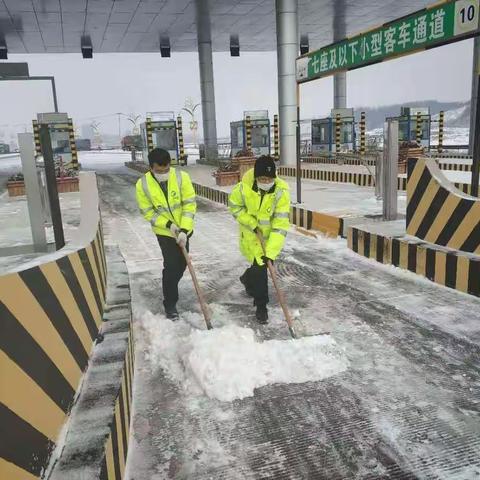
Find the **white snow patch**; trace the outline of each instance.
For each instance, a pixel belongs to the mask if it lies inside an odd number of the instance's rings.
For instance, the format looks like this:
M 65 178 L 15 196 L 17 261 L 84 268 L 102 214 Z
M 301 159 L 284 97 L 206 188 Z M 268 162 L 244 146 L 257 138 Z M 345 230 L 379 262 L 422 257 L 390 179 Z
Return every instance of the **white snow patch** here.
M 188 322 L 183 319 L 173 322 L 160 315 L 155 316 L 150 312 L 146 312 L 141 320 L 149 341 L 147 357 L 152 368 L 161 367 L 170 379 L 191 393 L 200 395 L 205 394 L 209 397 L 224 401 L 228 401 L 253 396 L 255 388 L 278 383 L 301 383 L 320 380 L 342 372 L 348 368 L 348 361 L 334 339 L 327 335 L 307 337 L 294 340 L 271 340 L 260 342 L 252 329 L 231 325 L 223 326 L 209 331 L 192 328 L 192 324 L 196 326 L 201 318 L 199 314 L 188 313 Z

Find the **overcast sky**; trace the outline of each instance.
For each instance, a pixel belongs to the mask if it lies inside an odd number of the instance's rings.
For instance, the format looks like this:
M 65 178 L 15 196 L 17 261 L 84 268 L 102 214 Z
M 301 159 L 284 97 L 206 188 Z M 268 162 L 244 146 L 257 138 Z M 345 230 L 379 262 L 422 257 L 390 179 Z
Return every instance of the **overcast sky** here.
M 68 112 L 77 126 L 90 122 L 92 117 L 105 115 L 117 112 L 143 114 L 147 112 L 172 110 L 178 113 L 188 96 L 200 102 L 198 62 L 197 53 L 173 53 L 171 58 L 161 58 L 159 54 L 95 54 L 93 60 L 83 60 L 80 54 L 67 54 L 9 55 L 9 61 L 25 61 L 29 63 L 31 75 L 55 75 L 60 111 Z M 348 73 L 348 103 L 350 107 L 363 106 L 374 106 L 428 99 L 444 101 L 466 100 L 470 98 L 473 41 L 467 40 Z M 229 136 L 229 121 L 241 119 L 243 110 L 268 109 L 272 118 L 277 108 L 276 52 L 248 53 L 242 52 L 240 57 L 232 57 L 227 53 L 214 53 L 215 92 L 218 136 L 223 137 Z M 15 125 L 15 131 L 23 131 L 22 123 L 29 127 L 37 112 L 53 111 L 50 84 L 31 82 L 0 82 L 0 130 L 5 130 L 4 124 Z M 301 105 L 302 119 L 329 114 L 333 101 L 333 80 L 329 78 L 302 85 Z M 118 117 L 106 117 L 98 120 L 104 133 L 118 133 Z M 121 126 L 127 128 L 127 121 Z

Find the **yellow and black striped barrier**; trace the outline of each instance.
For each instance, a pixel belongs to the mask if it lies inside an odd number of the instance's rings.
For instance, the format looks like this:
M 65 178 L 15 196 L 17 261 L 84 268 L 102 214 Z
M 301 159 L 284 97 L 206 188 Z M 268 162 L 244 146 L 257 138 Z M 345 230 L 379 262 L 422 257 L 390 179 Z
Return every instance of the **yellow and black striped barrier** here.
M 250 116 L 246 116 L 245 123 L 246 144 L 246 149 L 250 151 L 252 147 L 251 134 L 251 129 L 252 127 L 251 120 Z
M 275 160 L 279 160 L 279 121 L 278 116 L 276 113 L 274 116 L 274 158 Z
M 147 117 L 145 126 L 146 130 L 147 144 L 147 151 L 149 152 L 153 150 L 153 134 L 152 119 L 149 117 Z
M 131 325 L 129 336 L 127 350 L 124 362 L 121 384 L 114 408 L 114 414 L 110 429 L 105 445 L 105 455 L 103 459 L 99 479 L 102 480 L 122 480 L 124 476 L 127 458 L 132 414 L 132 401 L 134 370 L 135 361 L 134 356 L 133 327 Z
M 441 153 L 443 152 L 444 131 L 444 112 L 443 110 L 439 112 L 439 122 L 438 143 L 438 152 Z
M 463 195 L 444 177 L 434 159 L 419 158 L 408 160 L 407 205 L 407 233 L 428 242 L 458 250 L 478 254 L 480 253 L 480 199 L 472 197 L 468 198 Z M 454 184 L 464 188 L 469 195 L 469 184 Z
M 40 140 L 39 125 L 37 120 L 33 120 L 32 122 L 33 128 L 35 151 L 36 155 L 38 156 L 42 155 L 41 143 Z
M 374 186 L 374 177 L 369 174 L 339 171 L 312 169 L 302 169 L 301 178 L 309 180 L 316 180 L 329 182 L 348 183 L 352 183 L 359 186 Z M 296 167 L 279 166 L 278 169 L 278 174 L 289 177 L 296 177 Z
M 358 227 L 352 227 L 348 229 L 347 238 L 349 248 L 355 252 L 367 258 L 373 259 L 384 264 L 390 264 L 425 277 L 434 282 L 478 297 L 480 296 L 480 258 L 458 251 L 450 250 L 417 240 L 408 238 L 394 238 L 370 232 Z
M 185 156 L 184 142 L 182 117 L 178 115 L 177 120 L 177 130 L 178 134 L 179 152 L 179 164 L 182 164 L 184 160 Z
M 203 197 L 215 202 L 220 203 L 224 205 L 228 205 L 228 193 L 223 191 L 219 190 L 206 186 L 196 183 L 192 183 L 196 194 Z
M 422 126 L 423 122 L 422 116 L 420 112 L 417 112 L 416 119 L 416 140 L 419 145 L 421 145 L 423 134 L 423 130 Z
M 362 111 L 360 115 L 360 153 L 362 156 L 365 155 L 366 149 L 366 115 L 364 111 Z
M 438 167 L 442 170 L 460 171 L 465 172 L 471 172 L 472 168 L 472 164 L 458 163 L 452 163 L 440 162 Z
M 2 334 L 0 340 L 2 347 L 0 355 L 0 422 L 2 426 L 1 441 L 3 445 L 0 461 L 0 478 L 12 480 L 40 478 L 68 415 L 100 326 L 104 307 L 107 274 L 103 241 L 99 224 L 96 237 L 88 246 L 50 262 L 22 271 L 0 277 L 0 313 Z M 3 435 L 8 434 L 8 440 Z
M 333 157 L 332 154 L 328 153 L 323 154 L 317 153 L 313 156 L 305 156 L 301 157 L 302 163 L 321 164 L 337 164 L 340 162 L 345 165 L 363 165 L 376 166 L 376 160 L 375 156 L 370 154 L 366 154 L 362 157 L 355 153 L 343 153 L 335 154 Z
M 102 229 L 98 208 L 95 174 L 89 172 L 80 178 L 80 185 L 85 189 L 87 206 L 81 205 L 91 214 L 87 222 L 82 220 L 77 238 L 72 239 L 69 246 L 44 258 L 40 257 L 28 268 L 0 276 L 0 426 L 0 479 L 19 480 L 41 478 L 64 424 L 67 419 L 101 324 L 106 297 L 107 269 Z
M 342 122 L 341 115 L 337 113 L 335 121 L 335 152 L 338 153 L 341 151 L 341 136 Z
M 78 156 L 76 144 L 75 139 L 75 133 L 72 119 L 70 117 L 68 120 L 68 125 L 69 141 L 71 153 L 72 161 L 71 159 L 72 165 L 73 170 L 78 170 Z

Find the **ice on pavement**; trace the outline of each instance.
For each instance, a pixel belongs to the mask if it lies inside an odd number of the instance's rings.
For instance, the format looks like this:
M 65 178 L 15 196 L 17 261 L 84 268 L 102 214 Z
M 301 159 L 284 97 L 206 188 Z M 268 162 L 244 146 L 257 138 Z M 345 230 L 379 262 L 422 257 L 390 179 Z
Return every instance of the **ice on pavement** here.
M 152 368 L 162 368 L 168 376 L 182 388 L 193 394 L 203 394 L 221 401 L 228 401 L 253 396 L 256 388 L 272 384 L 284 383 L 300 383 L 319 380 L 340 373 L 348 368 L 348 360 L 330 335 L 314 336 L 288 340 L 277 340 L 259 341 L 252 329 L 232 324 L 219 327 L 209 331 L 200 329 L 192 325 L 203 321 L 197 313 L 184 314 L 181 320 L 173 322 L 160 315 L 155 315 L 148 312 L 143 315 L 142 324 L 150 340 L 147 355 Z

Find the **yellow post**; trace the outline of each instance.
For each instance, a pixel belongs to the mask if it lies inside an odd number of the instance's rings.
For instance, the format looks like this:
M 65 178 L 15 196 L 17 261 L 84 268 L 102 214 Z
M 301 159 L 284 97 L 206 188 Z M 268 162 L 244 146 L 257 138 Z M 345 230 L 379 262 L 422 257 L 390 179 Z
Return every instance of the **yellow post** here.
M 152 121 L 150 117 L 146 117 L 146 126 L 147 146 L 147 151 L 149 152 L 153 150 L 153 138 L 152 125 Z
M 279 160 L 279 125 L 278 116 L 276 113 L 274 116 L 274 156 L 275 160 Z
M 360 115 L 360 155 L 364 155 L 366 151 L 366 116 L 365 112 L 362 111 Z
M 438 152 L 442 154 L 443 149 L 444 129 L 444 112 L 442 109 L 439 114 L 439 123 L 438 144 Z
M 250 116 L 246 116 L 245 122 L 246 138 L 246 148 L 247 150 L 251 150 L 252 146 L 251 139 L 251 120 Z
M 76 144 L 75 139 L 75 134 L 73 124 L 73 122 L 71 118 L 69 118 L 68 121 L 69 138 L 71 154 L 72 158 L 72 167 L 74 170 L 78 170 L 78 156 Z
M 179 116 L 177 118 L 177 130 L 178 134 L 179 150 L 179 159 L 178 163 L 181 164 L 183 161 L 185 156 L 184 145 L 183 131 L 182 118 L 183 117 Z
M 342 124 L 341 115 L 337 113 L 336 118 L 335 124 L 336 138 L 336 153 L 339 153 L 341 149 L 341 130 Z
M 33 127 L 35 150 L 36 155 L 42 155 L 41 142 L 40 143 L 39 125 L 37 120 L 33 120 L 32 123 Z
M 422 120 L 422 116 L 420 112 L 417 112 L 416 119 L 416 140 L 419 145 L 421 145 L 422 137 L 422 125 L 423 121 Z

